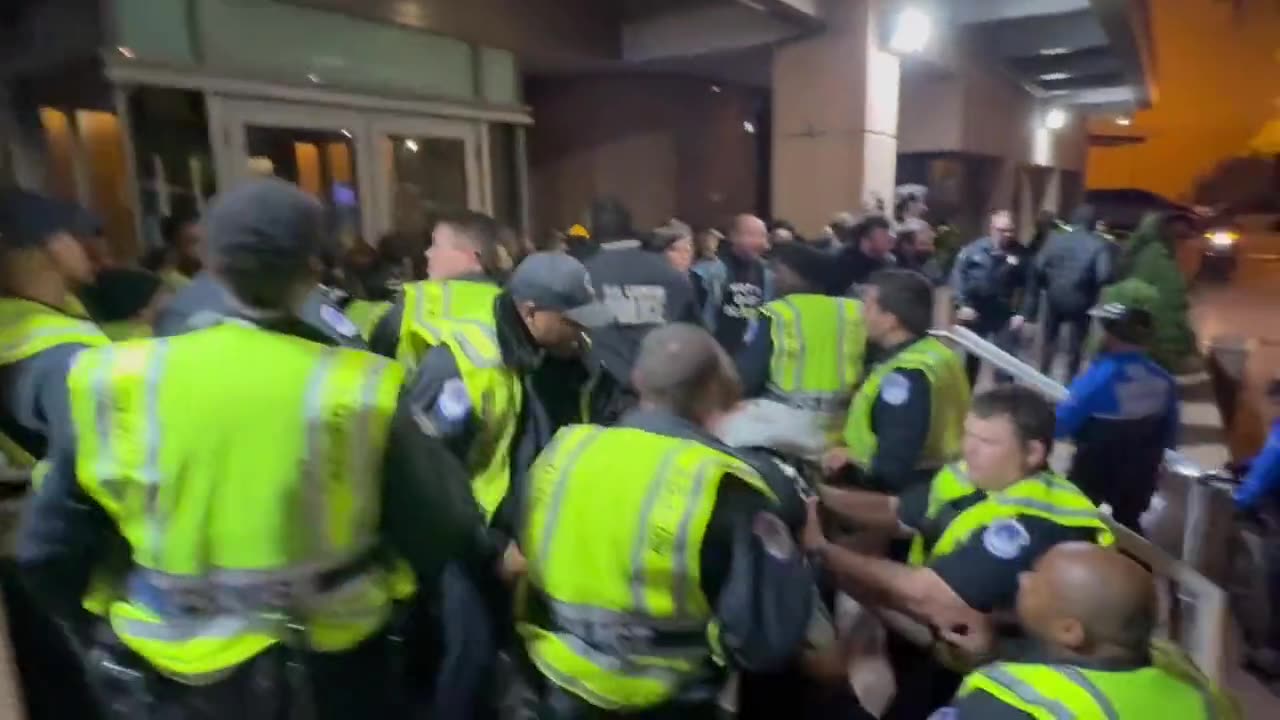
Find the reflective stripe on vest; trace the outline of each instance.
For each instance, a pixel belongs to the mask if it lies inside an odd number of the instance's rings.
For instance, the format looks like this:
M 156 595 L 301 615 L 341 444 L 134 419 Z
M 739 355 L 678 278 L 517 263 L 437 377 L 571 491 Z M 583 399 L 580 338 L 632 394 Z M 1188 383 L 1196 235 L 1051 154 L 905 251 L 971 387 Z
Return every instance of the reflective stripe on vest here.
M 471 444 L 466 462 L 472 477 L 472 491 L 487 521 L 491 519 L 510 488 L 511 454 L 523 401 L 523 387 L 519 375 L 505 366 L 495 329 L 469 325 L 460 327 L 454 322 L 444 337 L 444 343 L 452 352 L 475 415 L 479 420 L 479 433 Z
M 62 344 L 76 344 L 94 347 L 105 345 L 111 342 L 95 324 L 83 318 L 73 316 L 42 304 L 15 298 L 0 298 L 0 366 L 16 363 L 29 358 L 43 351 Z
M 884 377 L 897 370 L 920 370 L 926 375 L 930 386 L 931 413 L 929 432 L 917 463 L 917 468 L 939 468 L 960 456 L 964 417 L 970 404 L 970 388 L 963 364 L 956 353 L 935 338 L 927 337 L 919 340 L 873 368 L 866 380 L 854 396 L 844 431 L 844 441 L 854 463 L 863 468 L 869 468 L 878 450 L 878 441 L 872 426 L 872 414 Z
M 350 649 L 380 629 L 389 617 L 392 592 L 385 568 L 367 560 L 376 541 L 380 510 L 380 478 L 388 431 L 403 377 L 400 366 L 365 352 L 327 347 L 231 322 L 176 337 L 126 342 L 80 353 L 68 377 L 72 418 L 77 438 L 76 471 L 79 483 L 107 512 L 131 547 L 134 571 L 117 585 L 108 619 L 122 641 L 163 673 L 190 680 L 223 673 L 279 641 L 293 641 L 323 653 Z M 258 359 L 246 367 L 243 357 Z
M 682 686 L 700 677 L 713 653 L 715 632 L 712 609 L 701 588 L 700 550 L 720 484 L 730 474 L 771 499 L 775 498 L 756 471 L 736 458 L 695 441 L 673 438 L 628 428 L 605 428 L 583 425 L 562 429 L 531 469 L 521 544 L 529 561 L 528 585 L 522 589 L 518 625 L 532 661 L 548 679 L 599 708 L 628 710 L 651 707 L 672 698 Z M 608 493 L 600 490 L 604 479 L 609 482 Z
M 1147 667 L 1126 671 L 1095 671 L 1068 665 L 1017 663 L 995 663 L 967 676 L 957 696 L 962 698 L 976 691 L 982 691 L 1038 720 L 1126 720 L 1130 718 L 1176 718 L 1180 720 L 1209 720 L 1217 716 L 1208 692 L 1155 667 Z
M 492 330 L 494 326 L 493 303 L 502 290 L 495 283 L 461 280 L 432 281 L 428 280 L 404 285 L 404 307 L 397 350 L 397 360 L 410 369 L 416 368 L 432 347 L 441 346 L 449 335 L 465 337 L 477 331 Z
M 772 344 L 769 389 L 771 395 L 794 407 L 828 413 L 846 411 L 854 388 L 860 379 L 866 338 L 861 303 L 856 300 L 809 294 L 795 294 L 766 304 L 763 310 L 770 318 Z
M 360 332 L 362 338 L 369 341 L 374 330 L 379 322 L 392 306 L 392 302 L 384 301 L 353 300 L 345 307 L 344 312 Z
M 936 538 L 927 538 L 919 532 L 913 539 L 908 560 L 912 565 L 923 566 L 954 551 L 975 534 L 1001 519 L 1015 519 L 1019 517 L 1038 517 L 1066 527 L 1093 529 L 1096 533 L 1095 543 L 1110 547 L 1114 542 L 1114 537 L 1093 503 L 1071 482 L 1049 471 L 1024 479 L 999 492 L 983 492 L 969 482 L 963 462 L 944 467 L 931 483 L 926 518 L 934 521 L 949 504 L 978 494 L 981 498 L 966 507 L 948 521 Z

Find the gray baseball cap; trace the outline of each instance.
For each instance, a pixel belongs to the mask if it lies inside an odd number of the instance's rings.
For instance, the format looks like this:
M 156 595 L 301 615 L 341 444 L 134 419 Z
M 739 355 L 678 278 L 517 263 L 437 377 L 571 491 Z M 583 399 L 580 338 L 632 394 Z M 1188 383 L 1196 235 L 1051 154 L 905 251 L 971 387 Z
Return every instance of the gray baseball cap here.
M 615 319 L 611 308 L 597 300 L 588 271 L 580 261 L 563 252 L 541 252 L 526 257 L 515 270 L 507 285 L 507 291 L 517 303 L 530 302 L 538 309 L 561 312 L 568 319 L 586 328 L 594 328 L 608 325 Z
M 324 252 L 326 242 L 323 227 L 323 208 L 320 202 L 291 183 L 275 178 L 250 180 L 221 194 L 215 199 L 204 220 L 208 251 L 215 257 L 224 257 L 230 254 L 252 254 L 282 260 L 296 259 L 300 262 Z

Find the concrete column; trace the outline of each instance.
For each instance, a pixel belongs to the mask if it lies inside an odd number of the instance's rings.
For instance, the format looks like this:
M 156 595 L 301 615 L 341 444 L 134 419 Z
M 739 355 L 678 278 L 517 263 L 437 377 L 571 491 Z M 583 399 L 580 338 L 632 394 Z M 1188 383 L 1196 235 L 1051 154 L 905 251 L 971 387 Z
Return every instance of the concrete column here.
M 793 221 L 804 233 L 813 234 L 827 224 L 834 212 L 857 210 L 878 194 L 891 207 L 896 173 L 900 72 L 899 58 L 881 49 L 877 23 L 882 0 L 831 0 L 826 4 L 828 27 L 820 35 L 776 48 L 773 63 L 773 171 L 772 184 L 773 216 Z

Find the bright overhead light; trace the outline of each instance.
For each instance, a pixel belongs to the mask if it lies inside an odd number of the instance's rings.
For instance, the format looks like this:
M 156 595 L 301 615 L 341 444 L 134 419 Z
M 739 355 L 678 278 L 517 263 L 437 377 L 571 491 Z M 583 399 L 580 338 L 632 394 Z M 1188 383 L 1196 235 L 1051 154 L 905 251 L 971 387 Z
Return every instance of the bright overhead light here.
M 1052 108 L 1044 115 L 1044 127 L 1050 130 L 1058 130 L 1065 127 L 1068 117 L 1066 111 L 1060 108 Z
M 896 23 L 890 42 L 890 49 L 895 52 L 907 54 L 920 52 L 927 46 L 932 30 L 932 21 L 929 15 L 916 8 L 907 8 L 897 16 Z
M 321 81 L 320 77 L 314 73 L 308 73 L 307 78 L 310 82 L 318 85 Z
M 756 128 L 754 124 L 750 121 L 743 121 L 743 130 L 749 134 L 756 134 Z
M 342 135 L 348 138 L 354 138 L 352 133 L 349 129 L 343 128 L 340 131 Z
M 1070 48 L 1060 47 L 1052 47 L 1050 48 L 1045 48 L 1040 50 L 1038 54 L 1048 56 L 1063 55 L 1070 52 Z
M 1124 126 L 1130 126 L 1132 123 L 1132 118 L 1125 116 L 1117 116 L 1114 121 L 1117 125 Z
M 419 149 L 419 146 L 416 140 L 410 139 L 406 139 L 403 144 L 405 148 L 412 152 L 417 153 Z
M 718 85 L 711 85 L 709 90 L 713 93 L 720 93 L 722 92 L 722 88 Z
M 134 59 L 135 55 L 134 51 L 128 47 L 122 46 L 118 46 L 117 49 L 120 55 L 121 55 L 127 59 Z
M 1064 80 L 1073 76 L 1069 73 L 1063 72 L 1052 72 L 1039 75 L 1039 79 L 1043 81 L 1053 81 Z

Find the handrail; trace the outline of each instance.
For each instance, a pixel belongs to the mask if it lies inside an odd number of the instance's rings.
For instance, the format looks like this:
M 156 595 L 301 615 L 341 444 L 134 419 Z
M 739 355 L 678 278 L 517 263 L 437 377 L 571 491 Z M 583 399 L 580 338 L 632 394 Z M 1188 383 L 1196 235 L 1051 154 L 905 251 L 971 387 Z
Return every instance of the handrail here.
M 966 351 L 998 367 L 1019 383 L 1038 391 L 1048 399 L 1056 403 L 1063 401 L 1069 395 L 1066 386 L 1047 376 L 1026 362 L 997 346 L 965 326 L 954 325 L 949 328 L 930 330 L 931 335 L 953 341 Z M 1185 455 L 1175 450 L 1165 450 L 1164 461 L 1167 468 L 1176 473 L 1201 482 L 1212 482 L 1212 475 Z
M 1185 455 L 1174 450 L 1166 450 L 1163 463 L 1168 471 L 1193 481 L 1188 485 L 1181 561 L 1137 534 L 1104 516 L 1116 536 L 1120 547 L 1148 565 L 1154 573 L 1172 580 L 1182 591 L 1174 591 L 1173 604 L 1187 600 L 1198 612 L 1187 626 L 1170 628 L 1172 634 L 1194 659 L 1202 671 L 1216 683 L 1225 678 L 1229 614 L 1227 593 L 1203 574 L 1205 543 L 1213 494 L 1224 489 L 1223 483 Z M 1035 390 L 1057 404 L 1068 397 L 1067 388 L 1014 355 L 1000 348 L 966 327 L 954 325 L 949 328 L 930 331 L 932 335 L 952 341 L 967 352 L 994 365 L 1018 382 Z

